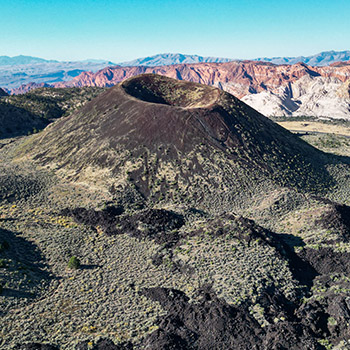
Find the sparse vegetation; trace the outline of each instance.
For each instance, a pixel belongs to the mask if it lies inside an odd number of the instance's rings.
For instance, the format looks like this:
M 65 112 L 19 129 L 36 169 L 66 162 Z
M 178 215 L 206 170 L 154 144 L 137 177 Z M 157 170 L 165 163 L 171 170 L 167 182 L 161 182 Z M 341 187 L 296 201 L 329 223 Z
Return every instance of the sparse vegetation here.
M 158 341 L 170 342 L 177 338 L 187 350 L 189 342 L 197 350 L 203 345 L 247 349 L 255 347 L 273 349 L 278 345 L 288 349 L 319 350 L 348 340 L 346 303 L 350 295 L 350 232 L 348 200 L 350 170 L 346 158 L 318 152 L 305 142 L 257 115 L 237 100 L 220 92 L 211 108 L 186 108 L 201 105 L 199 90 L 176 92 L 176 83 L 161 87 L 161 79 L 156 95 L 166 95 L 167 105 L 150 133 L 150 120 L 157 117 L 159 105 L 142 103 L 142 116 L 147 115 L 145 124 L 140 123 L 138 107 L 134 99 L 119 101 L 118 87 L 109 90 L 83 114 L 78 112 L 65 120 L 36 135 L 24 139 L 4 141 L 0 153 L 0 240 L 9 244 L 1 249 L 0 278 L 6 291 L 1 295 L 2 349 L 20 343 L 42 339 L 70 350 L 81 340 L 92 347 L 106 338 L 123 346 L 129 342 L 137 350 L 145 346 L 154 349 L 166 347 Z M 344 146 L 346 141 L 337 137 L 323 144 L 335 151 Z M 126 118 L 125 129 L 119 135 L 121 120 L 114 129 L 116 117 Z M 68 271 L 81 267 L 80 260 L 85 263 L 79 272 Z M 171 103 L 187 105 L 172 109 Z M 171 133 L 154 133 L 163 128 Z M 302 139 L 310 140 L 313 136 L 307 135 Z M 176 122 L 171 128 L 169 120 Z

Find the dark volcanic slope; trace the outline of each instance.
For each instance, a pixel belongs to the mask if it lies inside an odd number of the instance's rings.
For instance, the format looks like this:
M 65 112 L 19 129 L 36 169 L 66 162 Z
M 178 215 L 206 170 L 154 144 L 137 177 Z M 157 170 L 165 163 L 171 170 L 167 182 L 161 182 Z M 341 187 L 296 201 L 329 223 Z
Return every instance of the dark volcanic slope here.
M 4 89 L 0 88 L 0 97 L 7 96 L 8 96 L 8 94 Z
M 41 88 L 27 93 L 23 95 L 9 96 L 0 100 L 0 138 L 10 137 L 28 134 L 42 129 L 50 123 L 51 121 L 66 115 L 80 107 L 103 91 L 101 88 L 96 88 L 86 87 L 84 88 L 73 88 L 63 89 Z
M 89 166 L 107 169 L 120 189 L 130 184 L 145 196 L 150 195 L 157 198 L 165 196 L 175 197 L 176 193 L 186 195 L 187 200 L 198 200 L 210 194 L 230 196 L 234 196 L 266 179 L 272 179 L 279 184 L 314 190 L 320 185 L 325 189 L 330 180 L 320 161 L 319 152 L 231 95 L 218 89 L 190 82 L 186 82 L 151 74 L 146 74 L 129 79 L 107 91 L 67 118 L 62 118 L 47 128 L 27 145 L 36 159 L 43 163 L 55 162 L 59 167 L 68 167 L 76 170 L 80 177 Z

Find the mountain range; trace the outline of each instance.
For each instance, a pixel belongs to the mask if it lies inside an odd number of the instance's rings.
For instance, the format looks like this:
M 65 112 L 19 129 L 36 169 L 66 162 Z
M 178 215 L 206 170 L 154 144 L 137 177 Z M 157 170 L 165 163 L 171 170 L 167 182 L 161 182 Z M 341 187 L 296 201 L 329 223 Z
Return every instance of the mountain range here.
M 208 63 L 186 64 L 152 67 L 143 66 L 125 67 L 118 66 L 105 68 L 95 73 L 89 72 L 84 72 L 70 81 L 52 84 L 53 87 L 80 87 L 87 86 L 110 87 L 130 77 L 145 73 L 159 74 L 180 80 L 185 80 L 217 87 L 234 95 L 262 113 L 269 116 L 296 115 L 302 115 L 344 118 L 350 118 L 350 100 L 348 80 L 350 76 L 350 63 L 345 62 L 324 67 L 312 67 L 302 63 L 291 65 L 277 65 L 267 62 L 245 61 L 234 61 L 222 63 Z M 29 85 L 12 92 L 16 93 L 24 92 L 37 86 Z
M 0 87 L 10 90 L 18 87 L 23 84 L 33 83 L 51 83 L 70 80 L 84 71 L 90 71 L 95 72 L 108 66 L 114 66 L 118 65 L 123 67 L 130 66 L 159 66 L 179 64 L 210 63 L 220 63 L 239 60 L 231 58 L 205 57 L 196 55 L 188 55 L 177 53 L 167 53 L 136 59 L 131 61 L 123 62 L 117 64 L 109 61 L 91 59 L 82 61 L 62 62 L 55 60 L 48 60 L 40 58 L 22 55 L 13 57 L 5 56 L 0 56 Z M 350 51 L 327 51 L 311 56 L 263 58 L 252 59 L 252 61 L 262 61 L 277 64 L 294 64 L 300 62 L 315 66 L 322 66 L 345 61 L 350 60 Z
M 157 66 L 178 64 L 185 63 L 191 64 L 196 63 L 218 63 L 234 61 L 242 61 L 237 59 L 231 58 L 205 57 L 194 55 L 175 54 L 169 53 L 161 54 L 148 57 L 141 58 L 127 62 L 119 63 L 120 66 Z M 250 59 L 253 61 L 259 61 L 268 62 L 279 65 L 282 64 L 289 64 L 304 63 L 313 66 L 326 66 L 338 62 L 350 61 L 350 50 L 342 51 L 333 51 L 325 51 L 314 55 L 308 56 L 286 57 L 275 57 L 269 58 L 269 57 Z
M 164 54 L 160 54 L 148 57 L 140 58 L 130 61 L 124 62 L 117 64 L 120 66 L 150 66 L 148 67 L 179 64 L 183 64 L 206 63 L 217 63 L 233 61 L 235 59 L 212 57 L 206 57 L 195 55 L 186 55 L 178 53 L 166 53 Z
M 89 60 L 80 62 L 61 62 L 44 60 L 32 57 L 20 56 L 13 58 L 13 65 L 0 65 L 0 86 L 14 86 L 6 91 L 12 94 L 20 94 L 41 87 L 80 87 L 87 86 L 110 87 L 130 77 L 144 73 L 151 73 L 163 75 L 181 80 L 191 81 L 217 87 L 235 95 L 260 112 L 269 116 L 312 116 L 350 119 L 350 96 L 348 80 L 350 75 L 350 61 L 345 61 L 349 56 L 349 51 L 336 52 L 330 51 L 307 57 L 261 59 L 246 61 L 231 61 L 227 59 L 211 57 L 203 57 L 195 55 L 165 54 L 139 59 L 117 65 L 111 62 Z M 308 65 L 304 63 L 292 63 L 303 60 L 315 65 Z M 3 56 L 3 62 L 9 63 L 11 59 Z M 19 65 L 15 62 L 33 62 Z M 24 83 L 16 87 L 19 82 Z
M 287 57 L 280 57 L 266 58 L 268 57 L 254 59 L 255 61 L 259 61 L 270 62 L 276 64 L 295 64 L 301 62 L 307 64 L 311 66 L 326 66 L 337 62 L 350 61 L 350 50 L 342 51 L 335 51 L 326 51 L 313 55 L 309 56 Z

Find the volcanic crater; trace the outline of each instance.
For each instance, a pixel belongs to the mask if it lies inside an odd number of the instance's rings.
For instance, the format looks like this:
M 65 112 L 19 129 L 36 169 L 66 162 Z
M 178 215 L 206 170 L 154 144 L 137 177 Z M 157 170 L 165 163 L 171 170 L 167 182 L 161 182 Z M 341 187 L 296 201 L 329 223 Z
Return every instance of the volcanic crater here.
M 121 84 L 122 88 L 130 95 L 136 98 L 147 102 L 164 104 L 177 107 L 190 108 L 208 108 L 218 101 L 220 94 L 217 89 L 207 86 L 184 81 L 169 81 L 164 85 L 164 79 L 152 74 L 145 74 L 135 79 L 129 79 Z

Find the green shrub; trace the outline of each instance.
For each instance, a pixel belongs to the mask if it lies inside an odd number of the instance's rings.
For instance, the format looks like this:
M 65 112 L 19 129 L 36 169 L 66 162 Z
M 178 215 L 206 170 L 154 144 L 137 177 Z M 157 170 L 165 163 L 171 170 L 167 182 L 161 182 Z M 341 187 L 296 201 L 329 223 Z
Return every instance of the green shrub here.
M 6 260 L 4 259 L 0 259 L 0 268 L 4 268 L 7 267 Z
M 80 261 L 77 257 L 73 256 L 72 256 L 69 261 L 68 264 L 68 268 L 73 269 L 77 269 L 79 268 L 81 264 L 80 265 Z
M 1 282 L 0 284 L 0 295 L 1 295 L 3 291 L 3 286 Z
M 327 322 L 329 326 L 336 326 L 337 324 L 337 322 L 335 318 L 333 317 L 329 317 L 328 320 L 328 322 Z

